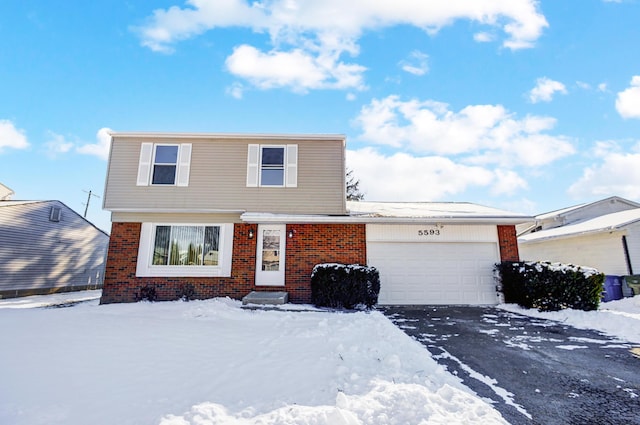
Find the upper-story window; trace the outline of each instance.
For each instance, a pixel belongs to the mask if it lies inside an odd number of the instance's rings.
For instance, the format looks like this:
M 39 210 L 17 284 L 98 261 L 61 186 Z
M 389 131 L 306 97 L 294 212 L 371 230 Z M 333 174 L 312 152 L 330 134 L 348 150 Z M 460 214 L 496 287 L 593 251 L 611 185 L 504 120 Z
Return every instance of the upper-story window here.
M 160 185 L 188 186 L 189 180 L 191 152 L 192 148 L 191 144 L 164 144 L 142 143 L 140 153 L 137 180 L 137 186 Z
M 285 166 L 284 160 L 285 158 L 285 147 L 261 147 L 260 179 L 260 186 L 284 186 Z
M 250 144 L 248 148 L 247 183 L 247 187 L 297 187 L 297 145 L 264 145 Z
M 179 145 L 155 145 L 154 153 L 153 168 L 151 184 L 161 184 L 174 185 L 176 176 Z

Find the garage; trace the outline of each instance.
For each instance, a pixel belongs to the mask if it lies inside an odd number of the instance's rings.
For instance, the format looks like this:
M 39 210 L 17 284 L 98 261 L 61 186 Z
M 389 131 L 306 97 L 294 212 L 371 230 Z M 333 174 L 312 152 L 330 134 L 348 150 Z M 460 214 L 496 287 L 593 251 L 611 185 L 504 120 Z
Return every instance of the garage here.
M 495 225 L 447 225 L 437 224 L 431 225 L 367 224 L 367 263 L 380 271 L 381 287 L 378 303 L 382 305 L 439 304 L 461 304 L 472 305 L 495 304 L 499 302 L 493 271 L 494 264 L 500 261 L 497 229 Z

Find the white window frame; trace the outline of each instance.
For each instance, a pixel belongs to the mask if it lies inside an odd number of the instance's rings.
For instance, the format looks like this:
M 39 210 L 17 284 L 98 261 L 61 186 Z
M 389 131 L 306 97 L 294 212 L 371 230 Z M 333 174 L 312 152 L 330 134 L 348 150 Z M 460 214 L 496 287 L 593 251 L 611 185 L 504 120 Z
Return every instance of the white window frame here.
M 138 168 L 137 182 L 137 186 L 147 186 L 166 187 L 177 186 L 184 187 L 189 186 L 190 164 L 192 148 L 192 144 L 188 143 L 179 144 L 175 143 L 145 143 L 141 144 Z M 156 164 L 155 159 L 158 146 L 178 146 L 178 152 L 176 162 L 176 171 L 173 184 L 153 184 L 152 181 L 154 168 Z
M 259 183 L 260 187 L 286 187 L 286 177 L 287 149 L 285 145 L 260 145 L 259 176 Z M 267 185 L 263 183 L 263 172 L 267 169 L 279 170 L 280 168 L 276 168 L 266 167 L 263 163 L 263 155 L 264 149 L 282 149 L 283 160 L 282 165 L 282 185 L 272 185 L 274 184 Z
M 233 246 L 233 239 L 234 227 L 233 223 L 152 223 L 146 222 L 142 224 L 140 238 L 136 272 L 136 277 L 231 277 L 231 269 Z M 216 226 L 220 228 L 218 254 L 218 266 L 198 266 L 158 265 L 153 265 L 153 256 L 156 228 L 158 226 L 194 226 L 199 227 Z
M 247 187 L 281 188 L 286 187 L 297 187 L 298 165 L 298 145 L 292 144 L 248 144 L 247 169 Z M 264 185 L 262 182 L 262 173 L 263 169 L 262 162 L 262 153 L 264 148 L 281 148 L 284 150 L 283 167 L 283 185 Z

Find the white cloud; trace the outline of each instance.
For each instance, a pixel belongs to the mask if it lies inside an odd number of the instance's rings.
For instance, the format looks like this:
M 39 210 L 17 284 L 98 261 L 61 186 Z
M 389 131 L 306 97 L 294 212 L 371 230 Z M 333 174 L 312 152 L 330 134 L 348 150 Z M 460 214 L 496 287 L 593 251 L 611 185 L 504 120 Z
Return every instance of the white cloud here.
M 325 54 L 314 56 L 301 49 L 296 49 L 290 52 L 276 51 L 265 53 L 249 45 L 242 45 L 235 48 L 233 54 L 226 59 L 226 66 L 232 74 L 247 80 L 260 89 L 288 87 L 295 91 L 304 93 L 309 89 L 334 88 L 347 88 L 364 89 L 362 75 L 365 68 L 358 65 L 346 64 L 337 61 L 337 55 Z
M 360 150 L 348 150 L 347 155 L 347 167 L 353 170 L 360 182 L 360 187 L 365 192 L 367 200 L 428 201 L 438 200 L 447 196 L 463 192 L 470 187 L 487 187 L 494 181 L 494 174 L 490 171 L 481 167 L 458 164 L 447 158 L 436 156 L 415 157 L 405 153 L 397 153 L 387 156 L 372 148 L 365 148 Z
M 566 94 L 567 92 L 566 88 L 564 84 L 560 82 L 552 80 L 546 77 L 538 78 L 536 86 L 531 90 L 529 94 L 529 98 L 532 103 L 537 103 L 541 101 L 548 102 L 552 100 L 555 93 L 559 93 Z
M 606 92 L 608 91 L 608 87 L 607 83 L 599 83 L 597 87 L 599 92 Z
M 528 184 L 522 177 L 512 170 L 508 170 L 496 169 L 494 172 L 495 178 L 495 182 L 490 190 L 493 195 L 512 195 L 520 191 L 528 188 Z
M 576 81 L 576 85 L 580 88 L 586 90 L 591 90 L 591 88 L 592 88 L 590 84 L 582 81 Z
M 245 88 L 244 87 L 241 83 L 235 82 L 234 82 L 226 89 L 226 93 L 236 99 L 242 99 L 243 97 Z
M 74 147 L 74 143 L 66 140 L 64 136 L 55 133 L 49 130 L 48 135 L 49 140 L 45 143 L 46 153 L 48 157 L 55 158 L 59 154 L 63 154 L 68 152 Z
M 262 50 L 249 45 L 237 46 L 226 62 L 230 72 L 263 88 L 289 87 L 299 92 L 320 88 L 363 88 L 362 75 L 365 68 L 357 64 L 348 64 L 339 59 L 344 55 L 358 56 L 359 51 L 358 40 L 364 32 L 400 25 L 414 26 L 433 34 L 458 20 L 469 20 L 489 28 L 494 34 L 501 30 L 504 35 L 502 44 L 505 48 L 516 49 L 532 47 L 548 24 L 535 0 L 514 0 L 498 2 L 494 0 L 453 0 L 446 2 L 425 2 L 421 0 L 381 0 L 373 2 L 360 0 L 346 2 L 342 0 L 309 1 L 275 0 L 256 1 L 238 0 L 187 0 L 185 7 L 176 6 L 155 10 L 144 25 L 132 29 L 139 34 L 143 45 L 155 51 L 171 53 L 176 43 L 214 29 L 236 27 L 248 28 L 257 33 L 268 34 L 271 49 Z M 473 36 L 478 41 L 488 41 L 497 37 L 480 31 Z M 301 69 L 274 70 L 275 64 L 288 64 Z M 426 72 L 426 67 L 419 65 L 409 65 L 408 71 Z
M 599 164 L 586 168 L 579 180 L 568 188 L 568 194 L 576 198 L 589 197 L 602 197 L 615 195 L 633 199 L 640 199 L 640 162 L 640 142 L 636 145 L 632 152 L 621 152 L 616 145 L 610 142 L 606 142 L 598 145 L 595 152 L 601 160 Z
M 410 54 L 409 58 L 400 62 L 400 65 L 403 70 L 407 72 L 417 76 L 421 76 L 427 73 L 429 69 L 428 62 L 428 55 L 419 51 L 414 51 Z
M 400 152 L 386 155 L 371 147 L 358 150 L 347 150 L 347 166 L 355 172 L 367 200 L 428 201 L 442 200 L 470 189 L 488 188 L 493 195 L 512 195 L 520 190 L 529 188 L 527 182 L 513 171 L 499 169 L 493 170 L 478 166 L 461 164 L 443 156 L 414 156 Z
M 365 105 L 354 123 L 363 129 L 359 138 L 367 142 L 399 148 L 420 154 L 456 155 L 468 163 L 488 165 L 497 164 L 505 168 L 513 168 L 518 166 L 537 167 L 543 166 L 576 151 L 568 137 L 551 135 L 544 133 L 554 128 L 556 121 L 552 117 L 528 116 L 523 119 L 518 119 L 501 105 L 470 105 L 457 112 L 450 110 L 447 104 L 431 100 L 423 101 L 416 100 L 402 101 L 396 96 L 390 96 L 381 100 L 374 99 L 369 105 Z
M 640 118 L 640 75 L 633 77 L 630 84 L 630 87 L 618 93 L 615 106 L 619 114 L 624 118 Z
M 490 42 L 495 40 L 495 35 L 491 33 L 487 32 L 479 32 L 473 35 L 473 37 L 476 42 Z
M 0 120 L 0 155 L 5 148 L 22 149 L 27 149 L 29 146 L 24 130 L 16 128 L 12 122 L 8 120 Z
M 101 159 L 107 160 L 110 152 L 111 137 L 109 133 L 112 131 L 108 128 L 101 128 L 96 135 L 97 140 L 95 144 L 87 144 L 80 146 L 76 149 L 78 153 L 92 155 L 96 156 Z

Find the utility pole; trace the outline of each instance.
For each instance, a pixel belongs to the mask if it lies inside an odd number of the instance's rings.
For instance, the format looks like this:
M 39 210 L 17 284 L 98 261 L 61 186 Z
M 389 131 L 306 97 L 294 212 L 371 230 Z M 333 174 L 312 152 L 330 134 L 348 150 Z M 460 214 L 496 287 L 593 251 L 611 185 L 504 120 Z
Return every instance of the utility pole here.
M 92 196 L 98 198 L 100 198 L 100 196 L 93 194 L 91 190 L 88 191 L 84 190 L 82 190 L 86 193 L 88 193 L 88 196 L 83 217 L 86 218 L 90 202 Z

